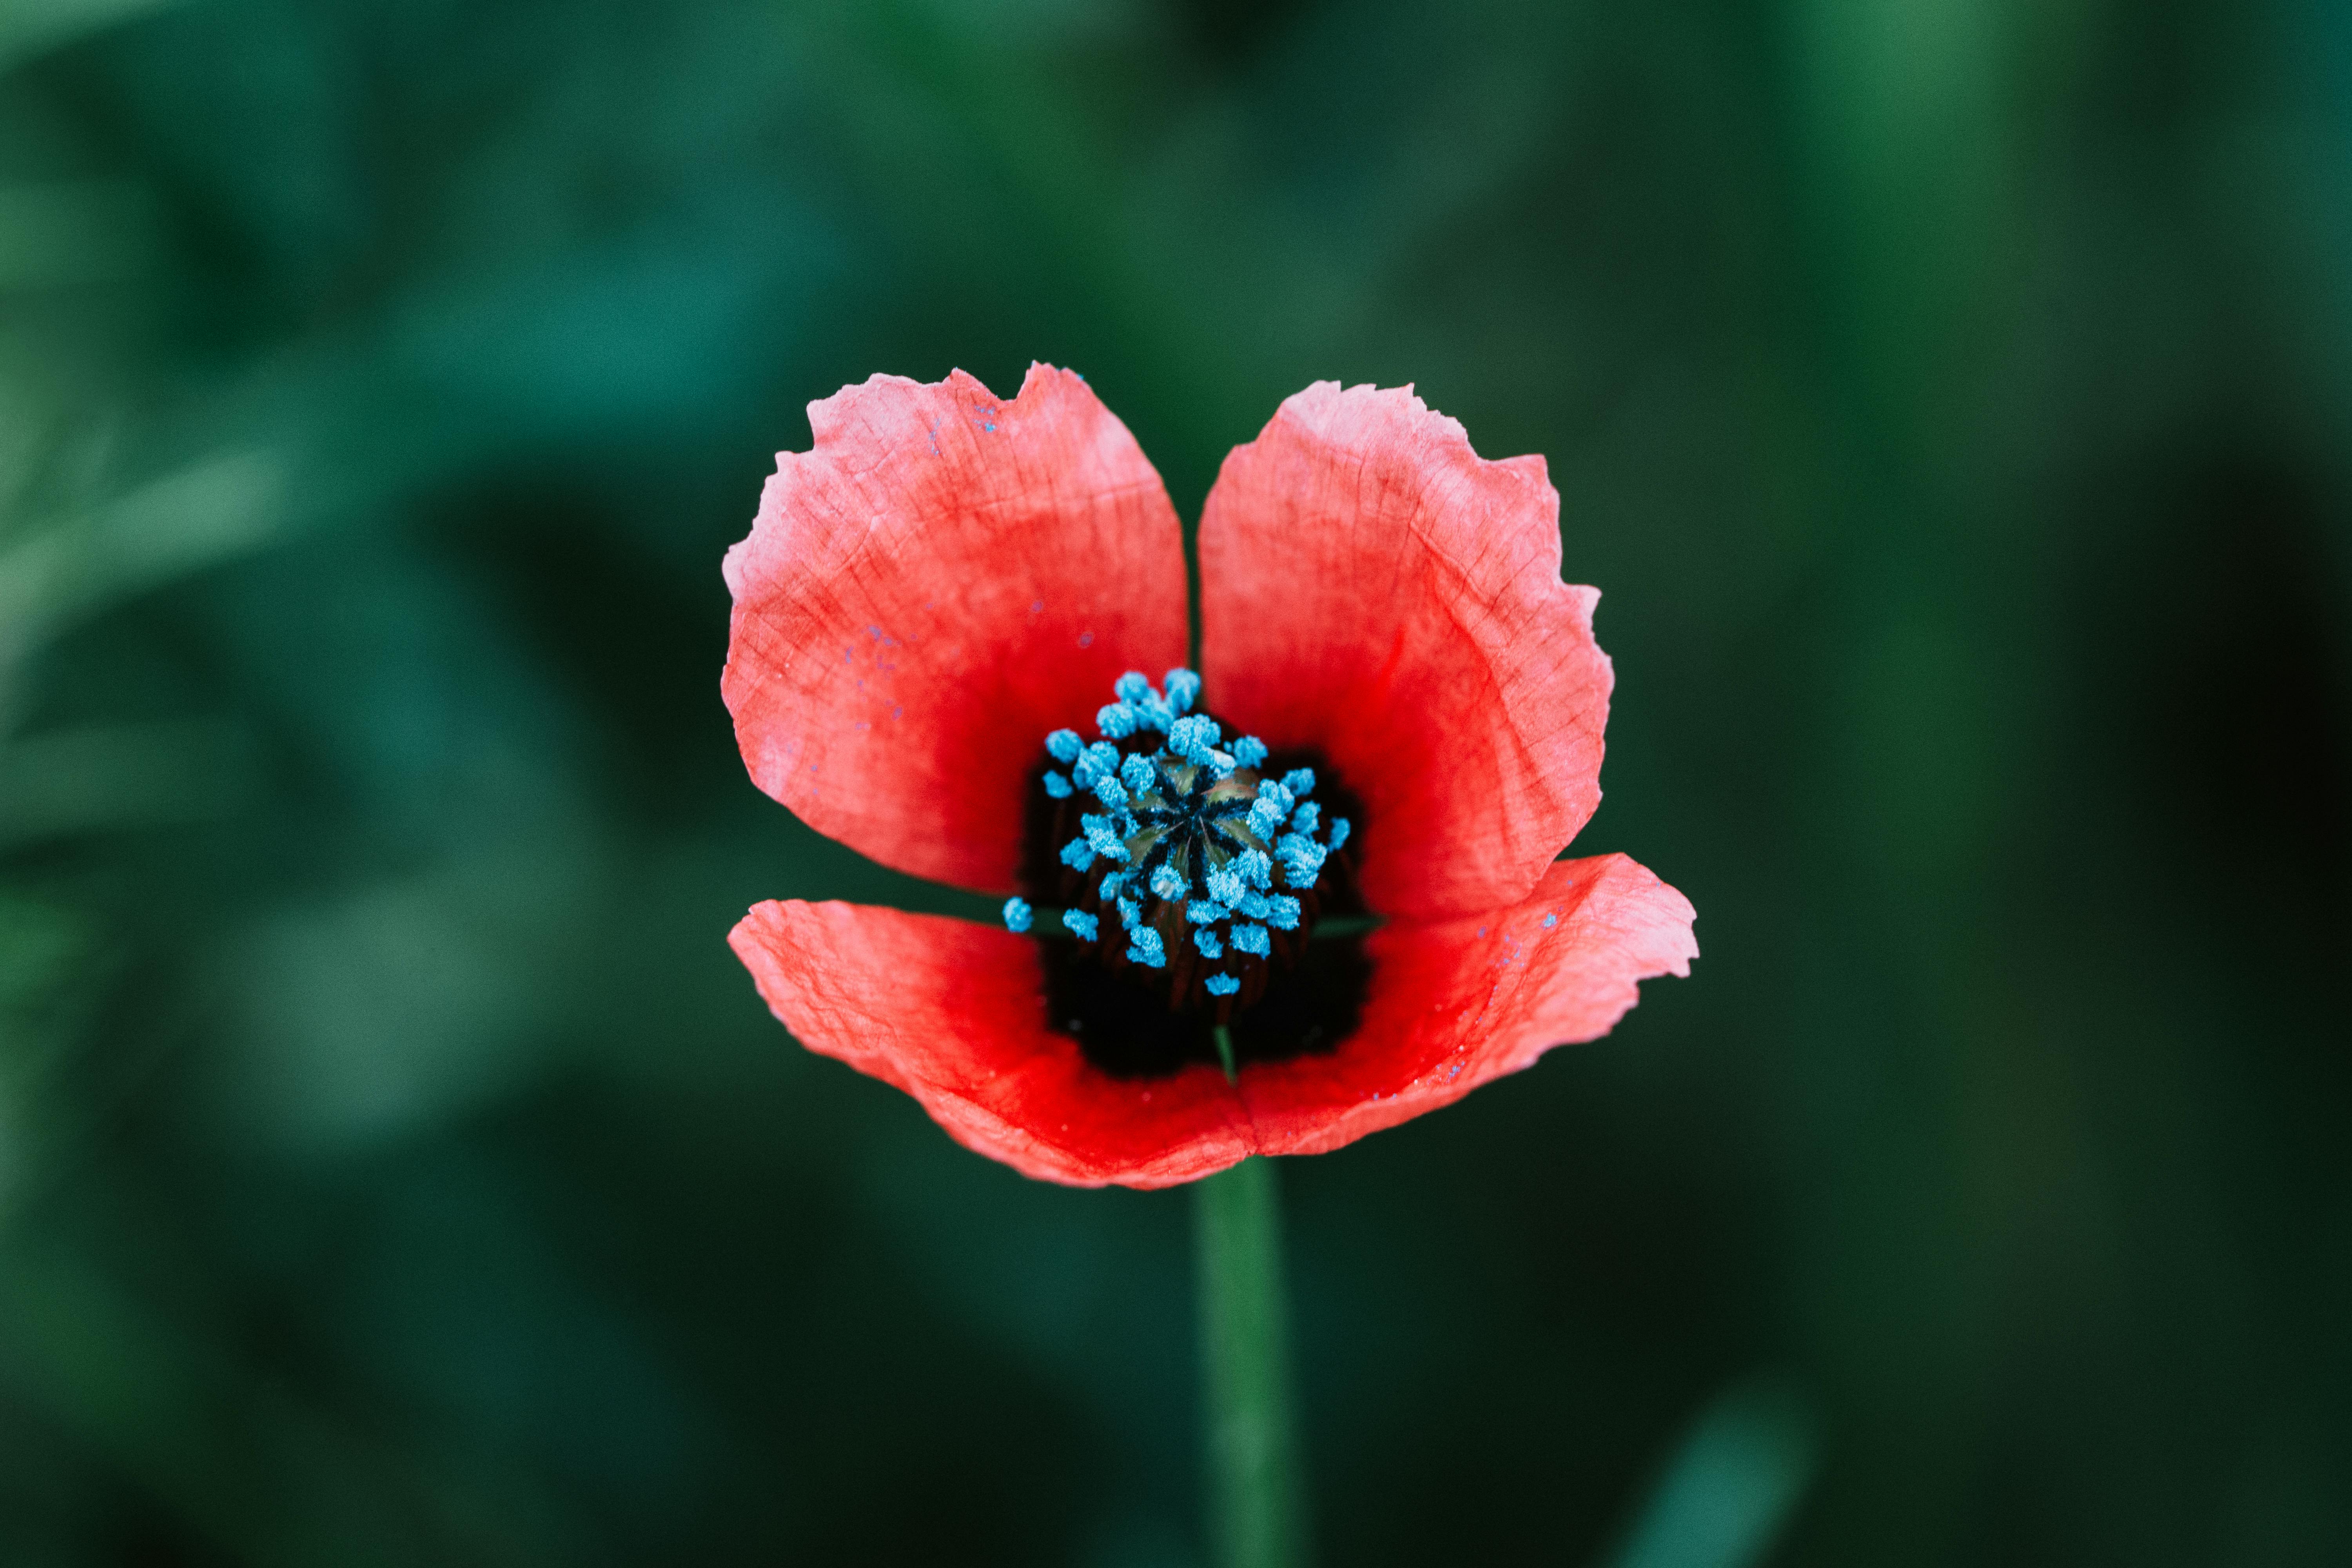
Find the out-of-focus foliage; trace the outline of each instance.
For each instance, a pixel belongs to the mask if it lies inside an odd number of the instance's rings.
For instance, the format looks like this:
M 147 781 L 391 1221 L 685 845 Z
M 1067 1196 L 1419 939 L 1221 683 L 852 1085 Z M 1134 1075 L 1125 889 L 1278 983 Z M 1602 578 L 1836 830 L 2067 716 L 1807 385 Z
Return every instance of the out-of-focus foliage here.
M 905 1098 L 790 1046 L 721 942 L 750 901 L 795 893 L 971 910 L 812 836 L 746 784 L 716 692 L 727 611 L 717 567 L 810 399 L 880 369 L 932 379 L 959 363 L 1009 393 L 1032 356 L 1083 369 L 1195 510 L 1223 453 L 1311 378 L 1414 382 L 1490 455 L 1543 451 L 1562 494 L 1569 577 L 1606 589 L 1599 629 L 1620 671 L 1604 808 L 1578 847 L 1631 850 L 1695 898 L 1707 956 L 1601 1043 L 1287 1175 L 1317 1530 L 1331 1563 L 2320 1563 L 2352 1559 L 2352 1070 L 2344 1026 L 2352 835 L 2352 11 L 2310 0 L 1786 0 L 1782 5 L 676 0 L 6 0 L 0 38 L 0 1558 L 11 1563 L 1191 1563 L 1197 1549 L 1184 1198 L 1034 1187 L 951 1146 Z

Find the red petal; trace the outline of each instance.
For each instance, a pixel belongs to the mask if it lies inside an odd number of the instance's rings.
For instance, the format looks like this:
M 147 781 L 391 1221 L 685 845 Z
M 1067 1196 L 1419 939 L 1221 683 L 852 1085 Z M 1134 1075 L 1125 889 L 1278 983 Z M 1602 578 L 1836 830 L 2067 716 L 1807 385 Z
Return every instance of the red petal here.
M 1387 925 L 1366 939 L 1373 972 L 1358 1034 L 1332 1053 L 1248 1067 L 1240 1085 L 1263 1152 L 1289 1155 L 1326 1152 L 1451 1102 L 1495 1077 L 1526 1068 L 1554 1045 L 1588 1041 L 1605 1034 L 1638 999 L 1636 981 L 1666 973 L 1685 974 L 1696 952 L 1691 904 L 1679 893 L 1627 857 L 1612 856 L 1554 863 L 1529 899 L 1511 908 L 1437 924 Z
M 1159 478 L 1129 433 L 1075 374 L 1033 365 L 1018 398 L 1003 404 L 961 371 L 930 386 L 881 375 L 810 406 L 814 450 L 780 456 L 750 536 L 729 552 L 724 571 L 736 603 L 722 689 L 753 780 L 817 829 L 886 864 L 922 877 L 1011 892 L 1022 833 L 1024 781 L 1051 729 L 1087 726 L 1124 669 L 1158 674 L 1184 658 L 1188 634 L 1181 528 Z
M 1539 457 L 1482 461 L 1456 422 L 1433 413 L 1411 392 L 1321 383 L 1288 399 L 1257 440 L 1231 453 L 1207 500 L 1200 531 L 1205 704 L 1225 721 L 1276 748 L 1317 748 L 1365 803 L 1363 890 L 1372 907 L 1395 915 L 1446 915 L 1495 907 L 1522 898 L 1595 809 L 1612 670 L 1591 634 L 1596 590 L 1562 584 L 1557 498 Z
M 1045 1028 L 1040 963 L 1034 940 L 963 921 L 866 906 L 794 901 L 761 903 L 734 929 L 730 941 L 778 1018 L 811 1050 L 835 1057 L 910 1094 L 959 1142 L 1034 1177 L 1076 1185 L 1161 1186 L 1190 1181 L 1233 1164 L 1253 1151 L 1238 1098 L 1215 1068 L 1198 1066 L 1169 1078 L 1115 1079 L 1087 1062 L 1071 1039 Z

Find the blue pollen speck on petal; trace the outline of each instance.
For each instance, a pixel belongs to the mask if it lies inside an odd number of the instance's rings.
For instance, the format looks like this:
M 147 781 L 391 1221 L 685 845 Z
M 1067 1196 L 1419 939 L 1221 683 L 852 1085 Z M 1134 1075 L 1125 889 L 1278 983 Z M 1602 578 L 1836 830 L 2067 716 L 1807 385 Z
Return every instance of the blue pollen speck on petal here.
M 1031 928 L 1034 911 L 1032 906 L 1025 900 L 1016 896 L 1008 900 L 1003 907 L 1003 917 L 1007 929 L 1015 933 L 1025 932 Z
M 1240 990 L 1240 982 L 1235 978 L 1219 972 L 1207 976 L 1203 982 L 1204 987 L 1209 994 L 1221 997 L 1232 995 Z
M 1547 913 L 1541 923 L 1544 929 L 1553 929 L 1558 924 L 1558 917 L 1556 913 Z
M 1066 799 L 1070 797 L 1074 792 L 1072 784 L 1068 778 L 1059 773 L 1048 770 L 1044 776 L 1044 787 L 1048 796 L 1055 799 Z
M 1085 911 L 1073 910 L 1066 911 L 1063 916 L 1063 923 L 1071 933 L 1081 941 L 1090 942 L 1098 939 L 1099 922 L 1097 916 Z

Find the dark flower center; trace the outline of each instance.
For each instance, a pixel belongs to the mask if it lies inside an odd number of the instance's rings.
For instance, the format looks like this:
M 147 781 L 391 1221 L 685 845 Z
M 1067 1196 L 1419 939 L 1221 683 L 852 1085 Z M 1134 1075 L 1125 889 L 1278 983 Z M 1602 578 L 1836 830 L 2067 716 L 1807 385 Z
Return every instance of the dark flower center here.
M 1078 1035 L 1093 1054 L 1105 1041 L 1085 1039 L 1087 1019 L 1132 1043 L 1159 1037 L 1148 1059 L 1207 1037 L 1203 1020 L 1223 1027 L 1281 991 L 1286 994 L 1263 1022 L 1298 1012 L 1301 999 L 1285 981 L 1309 955 L 1308 937 L 1339 880 L 1349 881 L 1349 819 L 1326 814 L 1313 767 L 1295 766 L 1276 774 L 1266 746 L 1252 735 L 1227 740 L 1217 720 L 1196 710 L 1200 678 L 1184 668 L 1168 671 L 1164 695 L 1136 671 L 1122 677 L 1096 721 L 1102 738 L 1089 744 L 1069 729 L 1049 734 L 1032 811 L 1031 893 L 1060 900 L 1059 925 L 1076 945 L 1047 944 L 1055 1027 Z M 1351 942 L 1348 954 L 1321 956 L 1310 991 L 1345 991 L 1349 1027 L 1363 961 Z M 1312 1048 L 1343 1021 L 1327 1005 L 1328 1022 L 1300 1021 L 1292 1048 Z M 1004 908 L 1009 928 L 1028 931 L 1038 916 L 1027 899 L 1014 898 Z M 1234 1023 L 1234 1040 L 1264 1032 Z M 1196 1052 L 1174 1049 L 1169 1068 Z M 1156 996 L 1160 1022 L 1146 1020 Z

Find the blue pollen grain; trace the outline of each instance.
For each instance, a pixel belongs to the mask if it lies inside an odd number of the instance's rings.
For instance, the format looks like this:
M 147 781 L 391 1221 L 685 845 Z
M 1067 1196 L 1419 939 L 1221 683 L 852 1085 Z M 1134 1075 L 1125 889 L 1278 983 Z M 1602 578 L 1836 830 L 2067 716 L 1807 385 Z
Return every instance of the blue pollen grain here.
M 1270 750 L 1255 735 L 1227 736 L 1216 719 L 1197 710 L 1202 685 L 1195 671 L 1170 669 L 1158 689 L 1139 670 L 1121 675 L 1094 721 L 1100 739 L 1088 742 L 1072 729 L 1055 730 L 1044 741 L 1050 760 L 1041 784 L 1066 832 L 1076 812 L 1077 835 L 1058 847 L 1057 858 L 1079 879 L 1079 903 L 1118 916 L 1117 927 L 1082 907 L 1065 910 L 1061 925 L 1098 961 L 1167 987 L 1171 1008 L 1210 1005 L 1219 1023 L 1263 993 L 1273 960 L 1294 963 L 1318 910 L 1326 862 L 1347 843 L 1350 824 L 1341 816 L 1324 822 L 1312 769 L 1296 768 L 1277 779 L 1259 775 Z M 1004 907 L 1007 928 L 1024 932 L 1034 919 L 1029 904 L 1016 898 Z

